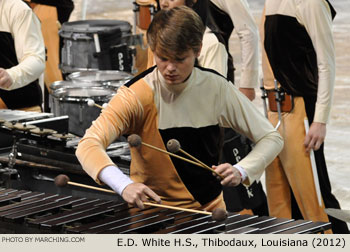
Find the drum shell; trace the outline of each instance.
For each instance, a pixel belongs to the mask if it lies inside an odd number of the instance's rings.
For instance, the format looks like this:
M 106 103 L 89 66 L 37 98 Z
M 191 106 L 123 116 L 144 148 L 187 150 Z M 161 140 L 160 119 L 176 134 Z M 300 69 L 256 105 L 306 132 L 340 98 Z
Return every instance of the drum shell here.
M 88 106 L 87 101 L 88 99 L 92 99 L 95 103 L 102 106 L 104 103 L 108 103 L 115 93 L 113 90 L 102 87 L 73 87 L 69 88 L 61 88 L 57 89 L 51 94 L 52 100 L 52 113 L 56 116 L 69 115 L 69 132 L 79 136 L 83 136 L 85 134 L 85 130 L 89 128 L 94 120 L 100 115 L 101 109 L 96 106 Z
M 121 46 L 123 45 L 122 38 L 132 35 L 131 26 L 127 21 L 113 20 L 83 20 L 81 21 L 67 22 L 63 23 L 62 27 L 59 33 L 60 37 L 62 37 L 64 44 L 61 53 L 61 62 L 60 67 L 63 73 L 70 73 L 78 71 L 95 70 L 105 69 L 112 70 L 113 68 L 108 55 L 111 47 Z M 100 52 L 98 51 L 94 40 L 94 34 L 99 35 Z M 105 62 L 102 67 L 101 62 Z
M 139 27 L 139 28 L 143 30 L 147 30 L 152 20 L 157 8 L 156 7 L 157 4 L 155 0 L 135 0 L 137 1 L 133 2 L 134 6 L 134 11 L 135 15 L 134 20 L 134 25 Z
M 115 70 L 100 70 L 98 71 L 89 71 L 75 72 L 68 75 L 68 79 L 74 83 L 79 83 L 79 84 L 88 83 L 92 86 L 94 82 L 97 85 L 116 90 L 127 82 L 134 77 L 130 74 L 126 72 Z

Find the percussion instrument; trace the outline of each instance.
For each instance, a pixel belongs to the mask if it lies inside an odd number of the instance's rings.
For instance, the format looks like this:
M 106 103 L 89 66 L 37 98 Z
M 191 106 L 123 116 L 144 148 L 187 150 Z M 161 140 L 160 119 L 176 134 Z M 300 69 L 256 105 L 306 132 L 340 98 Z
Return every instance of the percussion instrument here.
M 332 228 L 330 223 L 288 219 L 263 216 L 242 215 L 231 212 L 226 220 L 218 222 L 212 220 L 211 216 L 200 214 L 148 206 L 142 210 L 130 207 L 126 203 L 117 201 L 88 198 L 12 189 L 0 188 L 0 232 L 13 233 L 56 233 L 87 234 L 91 233 L 98 234 L 116 234 L 139 233 L 170 234 L 216 234 L 220 233 L 235 234 L 264 234 L 319 233 Z
M 67 88 L 60 88 L 52 92 L 52 111 L 55 116 L 65 115 L 69 115 L 69 132 L 79 136 L 83 136 L 85 134 L 85 130 L 91 126 L 92 121 L 96 119 L 99 115 L 102 110 L 96 107 L 92 107 L 87 104 L 88 99 L 92 99 L 95 103 L 101 105 L 108 102 L 112 97 L 115 93 L 115 91 L 108 89 L 104 87 L 71 87 Z
M 50 86 L 51 93 L 58 89 L 63 88 L 75 88 L 79 87 L 80 88 L 97 87 L 101 87 L 101 84 L 96 82 L 85 82 L 66 80 L 60 80 L 62 81 L 57 81 L 53 82 Z
M 74 83 L 78 83 L 80 85 L 85 83 L 88 85 L 99 85 L 108 88 L 114 89 L 116 90 L 127 82 L 134 77 L 130 74 L 126 72 L 117 70 L 99 70 L 97 71 L 91 71 L 75 72 L 68 75 L 68 79 L 72 81 L 74 86 Z
M 0 109 L 0 120 L 4 122 L 5 121 L 9 121 L 9 122 L 13 121 L 20 122 L 27 122 L 35 120 L 44 119 L 54 116 L 50 113 L 43 113 L 28 111 L 15 110 L 7 109 Z
M 61 53 L 61 63 L 60 67 L 63 73 L 70 73 L 78 71 L 97 70 L 119 70 L 129 72 L 133 72 L 133 57 L 135 53 L 132 46 L 143 42 L 141 38 L 137 35 L 132 35 L 131 30 L 131 26 L 127 21 L 113 20 L 80 20 L 82 21 L 64 22 L 59 33 L 62 38 L 64 43 Z
M 137 1 L 133 2 L 134 6 L 134 27 L 138 26 L 140 29 L 147 30 L 151 22 L 156 10 L 156 1 L 154 0 L 135 0 Z

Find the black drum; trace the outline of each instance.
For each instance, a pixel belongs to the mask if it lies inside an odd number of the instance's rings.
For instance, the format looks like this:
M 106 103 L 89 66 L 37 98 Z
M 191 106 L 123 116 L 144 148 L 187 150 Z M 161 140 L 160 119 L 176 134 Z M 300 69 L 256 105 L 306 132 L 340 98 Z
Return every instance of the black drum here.
M 95 70 L 119 70 L 129 72 L 133 72 L 133 57 L 135 53 L 133 48 L 130 46 L 136 43 L 132 38 L 131 26 L 127 21 L 113 20 L 82 20 L 84 21 L 64 22 L 59 34 L 64 40 L 64 44 L 61 53 L 61 62 L 60 67 L 63 73 L 67 74 L 78 71 Z

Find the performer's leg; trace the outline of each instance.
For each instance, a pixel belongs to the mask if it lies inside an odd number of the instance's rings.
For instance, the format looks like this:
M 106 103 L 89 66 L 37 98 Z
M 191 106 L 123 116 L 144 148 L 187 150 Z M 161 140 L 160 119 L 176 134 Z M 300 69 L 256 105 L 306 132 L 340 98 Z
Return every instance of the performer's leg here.
M 289 186 L 288 181 L 284 172 L 279 158 L 278 157 L 266 168 L 266 184 L 267 198 L 269 211 L 269 215 L 272 216 L 282 218 L 291 218 L 291 198 Z
M 303 145 L 305 134 L 304 124 L 305 112 L 303 99 L 297 97 L 295 100 L 295 107 L 291 113 L 285 113 L 283 116 L 283 122 L 279 129 L 280 132 L 284 139 L 284 147 L 279 156 L 285 174 L 304 219 L 315 221 L 323 221 L 327 222 L 328 218 L 324 211 L 324 207 L 319 206 L 316 193 L 309 154 L 305 152 Z M 277 117 L 277 113 L 272 113 L 272 119 L 275 125 Z M 286 204 L 290 204 L 290 196 L 286 199 Z M 274 193 L 282 193 L 275 190 Z M 284 195 L 287 192 L 282 191 Z
M 7 109 L 7 106 L 6 105 L 1 98 L 0 96 L 0 109 Z
M 328 174 L 324 155 L 323 150 L 324 152 L 324 145 L 321 145 L 321 147 L 319 150 L 314 152 L 317 166 L 319 181 L 322 195 L 324 202 L 326 208 L 333 208 L 340 209 L 340 205 L 338 201 L 332 192 L 332 190 Z M 350 232 L 346 223 L 331 216 L 328 216 L 329 220 L 332 224 L 332 229 L 334 233 L 341 234 L 347 234 Z
M 320 187 L 322 195 L 323 200 L 326 208 L 333 208 L 340 209 L 339 203 L 335 196 L 332 194 L 332 190 L 331 185 L 328 174 L 327 167 L 324 154 L 324 145 L 322 144 L 319 150 L 314 152 L 318 175 Z M 349 233 L 348 227 L 346 223 L 330 216 L 327 216 L 332 224 L 332 229 L 334 233 L 341 233 L 339 234 Z M 304 100 L 305 104 L 305 108 L 309 122 L 311 123 L 313 120 L 315 108 L 316 99 L 309 98 Z

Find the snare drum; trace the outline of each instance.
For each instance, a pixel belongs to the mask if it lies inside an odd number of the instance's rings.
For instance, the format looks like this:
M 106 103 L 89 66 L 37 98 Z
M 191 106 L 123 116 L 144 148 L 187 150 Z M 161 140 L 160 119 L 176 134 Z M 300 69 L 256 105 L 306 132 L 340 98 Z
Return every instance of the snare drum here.
M 130 47 L 134 41 L 129 37 L 132 37 L 131 26 L 128 22 L 117 20 L 82 20 L 84 21 L 64 22 L 59 34 L 63 39 L 64 43 L 61 53 L 61 62 L 60 67 L 63 73 L 70 73 L 78 71 L 97 70 L 121 70 L 129 72 L 132 72 L 133 58 L 134 50 Z
M 133 10 L 135 15 L 134 18 L 134 27 L 138 26 L 140 29 L 147 30 L 152 20 L 154 14 L 156 10 L 156 1 L 154 0 L 136 0 L 136 1 L 132 3 L 134 4 L 134 8 Z
M 69 115 L 69 132 L 79 136 L 83 136 L 85 134 L 85 130 L 91 126 L 92 122 L 100 115 L 101 109 L 95 106 L 90 107 L 87 103 L 88 99 L 92 99 L 96 104 L 103 105 L 104 103 L 108 103 L 115 93 L 115 91 L 102 87 L 79 87 L 61 88 L 54 90 L 52 94 L 53 106 L 52 110 L 54 116 Z
M 103 86 L 99 83 L 97 82 L 79 81 L 67 80 L 63 80 L 61 81 L 57 81 L 53 82 L 50 86 L 50 90 L 52 94 L 55 90 L 62 88 L 81 88 L 86 87 L 84 88 L 93 87 L 99 87 Z
M 130 74 L 126 72 L 115 70 L 103 70 L 105 71 L 99 70 L 101 71 L 93 71 L 75 72 L 69 75 L 68 74 L 68 79 L 72 81 L 73 83 L 76 82 L 80 84 L 81 83 L 89 83 L 91 84 L 96 83 L 96 84 L 107 88 L 111 88 L 116 90 L 127 82 L 134 77 Z

